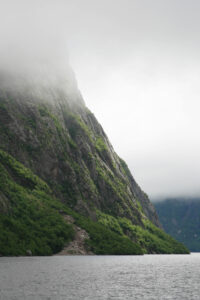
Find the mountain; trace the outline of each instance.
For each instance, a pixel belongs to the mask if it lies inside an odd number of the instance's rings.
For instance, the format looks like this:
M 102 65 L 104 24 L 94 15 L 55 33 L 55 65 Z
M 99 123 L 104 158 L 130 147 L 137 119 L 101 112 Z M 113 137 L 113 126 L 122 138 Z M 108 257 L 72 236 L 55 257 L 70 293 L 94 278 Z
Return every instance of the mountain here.
M 47 77 L 15 76 L 8 74 L 1 74 L 0 79 L 0 186 L 0 254 L 5 255 L 23 255 L 29 253 L 36 255 L 45 255 L 59 252 L 70 243 L 80 244 L 78 231 L 83 230 L 86 237 L 82 245 L 87 253 L 106 254 L 176 253 L 188 253 L 187 249 L 162 231 L 157 215 L 147 196 L 140 188 L 132 176 L 125 162 L 116 154 L 103 129 L 94 116 L 86 106 L 78 89 L 72 72 L 69 72 L 68 77 L 51 80 Z M 73 248 L 70 253 L 79 253 L 79 249 Z
M 177 198 L 172 199 L 167 199 L 163 201 L 157 202 L 154 203 L 156 209 L 160 220 L 166 232 L 172 236 L 177 240 L 185 244 L 191 251 L 196 252 L 200 252 L 200 199 L 198 198 L 187 199 Z

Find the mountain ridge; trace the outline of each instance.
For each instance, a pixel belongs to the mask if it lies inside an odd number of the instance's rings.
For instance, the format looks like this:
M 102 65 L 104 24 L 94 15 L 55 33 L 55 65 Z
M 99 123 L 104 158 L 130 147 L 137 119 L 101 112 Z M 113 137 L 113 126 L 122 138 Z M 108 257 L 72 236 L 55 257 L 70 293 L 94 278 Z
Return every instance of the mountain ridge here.
M 200 198 L 194 198 L 187 197 L 183 198 L 170 198 L 159 202 L 155 202 L 154 205 L 159 216 L 161 222 L 165 231 L 179 241 L 185 244 L 191 251 L 196 252 L 200 252 L 200 241 L 199 237 L 200 219 L 199 210 L 200 212 Z
M 29 81 L 24 81 L 24 86 L 16 91 L 15 87 L 9 88 L 12 82 L 0 86 L 0 149 L 13 157 L 46 183 L 50 188 L 54 196 L 62 203 L 77 213 L 92 220 L 91 222 L 100 222 L 105 227 L 112 231 L 116 231 L 112 225 L 113 221 L 120 230 L 115 234 L 129 236 L 138 244 L 137 236 L 142 235 L 139 230 L 146 230 L 159 235 L 155 228 L 147 225 L 149 221 L 160 228 L 160 224 L 154 208 L 147 196 L 140 188 L 132 176 L 125 162 L 116 154 L 103 129 L 94 116 L 85 105 L 74 79 L 71 85 L 69 79 L 65 89 L 59 86 L 39 85 L 36 90 Z M 159 251 L 149 247 L 144 239 L 140 246 L 148 251 Z M 163 235 L 167 245 L 171 250 L 165 250 L 173 252 L 169 245 L 174 243 Z M 87 227 L 92 233 L 89 225 L 85 225 L 89 221 L 83 221 L 85 231 Z M 18 179 L 8 172 L 14 182 Z M 124 217 L 126 221 L 126 231 L 122 221 Z M 98 224 L 96 230 L 101 230 Z M 133 237 L 134 229 L 137 234 Z M 179 251 L 188 251 L 182 250 L 179 245 Z M 147 240 L 151 237 L 148 234 Z M 13 202 L 10 198 L 8 202 Z M 6 197 L 4 194 L 1 198 Z

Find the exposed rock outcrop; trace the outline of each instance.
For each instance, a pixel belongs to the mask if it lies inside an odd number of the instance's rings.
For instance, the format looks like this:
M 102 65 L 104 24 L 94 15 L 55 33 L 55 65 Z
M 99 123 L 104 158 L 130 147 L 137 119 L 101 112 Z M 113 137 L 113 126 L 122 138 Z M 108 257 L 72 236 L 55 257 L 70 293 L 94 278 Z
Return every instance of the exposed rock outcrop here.
M 71 216 L 64 214 L 63 216 L 66 222 L 70 224 L 73 224 L 73 228 L 75 232 L 74 240 L 69 243 L 63 248 L 61 252 L 57 253 L 57 255 L 91 255 L 93 254 L 88 248 L 87 250 L 86 241 L 87 240 L 90 238 L 88 234 L 85 230 L 74 224 L 75 219 Z
M 0 89 L 0 147 L 12 155 L 49 184 L 58 198 L 77 211 L 95 220 L 96 216 L 95 209 L 100 210 L 111 215 L 129 218 L 135 224 L 142 225 L 142 218 L 145 216 L 153 222 L 156 226 L 160 226 L 156 213 L 146 194 L 142 191 L 133 178 L 125 162 L 118 157 L 108 139 L 103 129 L 94 116 L 87 108 L 76 86 L 68 84 L 71 89 L 58 89 L 41 85 L 35 91 L 30 85 L 30 81 L 20 89 L 9 89 L 7 85 Z M 12 80 L 9 85 L 12 86 Z
M 0 75 L 0 230 L 0 252 L 4 255 L 51 255 L 57 253 L 64 255 L 74 254 L 79 255 L 93 254 L 122 255 L 140 255 L 146 253 L 188 253 L 187 249 L 162 231 L 157 215 L 153 206 L 146 195 L 135 181 L 127 165 L 115 152 L 103 129 L 94 116 L 85 105 L 71 72 L 70 77 L 65 80 L 50 81 L 26 78 Z

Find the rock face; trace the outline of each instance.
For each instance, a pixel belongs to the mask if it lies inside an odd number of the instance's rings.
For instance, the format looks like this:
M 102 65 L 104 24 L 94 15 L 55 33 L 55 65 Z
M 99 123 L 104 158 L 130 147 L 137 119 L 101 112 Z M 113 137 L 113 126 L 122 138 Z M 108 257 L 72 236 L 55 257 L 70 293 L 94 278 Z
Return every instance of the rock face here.
M 68 80 L 64 89 L 45 85 L 39 85 L 33 88 L 30 81 L 23 80 L 23 85 L 14 83 L 11 77 L 5 79 L 0 87 L 0 148 L 13 156 L 50 185 L 57 198 L 79 213 L 96 220 L 96 209 L 116 217 L 125 217 L 131 220 L 134 224 L 142 225 L 142 218 L 147 217 L 155 226 L 160 226 L 157 215 L 147 196 L 139 187 L 132 176 L 125 162 L 116 154 L 105 133 L 93 114 L 86 107 L 73 79 Z M 1 207 L 6 211 L 6 202 L 2 195 Z
M 95 253 L 93 253 L 87 249 L 86 244 L 85 242 L 90 238 L 88 234 L 85 230 L 74 224 L 75 222 L 74 218 L 71 216 L 64 214 L 63 216 L 66 223 L 74 225 L 73 226 L 73 228 L 75 232 L 74 240 L 72 241 L 63 248 L 57 255 L 91 255 Z
M 140 188 L 132 176 L 126 164 L 115 152 L 100 124 L 86 106 L 76 85 L 72 72 L 69 72 L 67 79 L 57 78 L 35 77 L 0 75 L 0 245 L 0 254 L 7 255 L 49 255 L 57 253 L 64 255 L 69 254 L 87 254 L 128 255 L 148 253 L 189 253 L 186 248 L 162 231 L 154 208 L 147 196 Z

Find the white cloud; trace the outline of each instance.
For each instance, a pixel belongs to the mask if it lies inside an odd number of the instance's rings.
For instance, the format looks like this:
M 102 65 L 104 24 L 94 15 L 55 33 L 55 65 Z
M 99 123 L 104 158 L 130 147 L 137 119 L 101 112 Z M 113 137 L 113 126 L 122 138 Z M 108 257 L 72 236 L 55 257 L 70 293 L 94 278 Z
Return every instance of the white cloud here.
M 63 64 L 67 61 L 67 43 L 71 64 L 75 71 L 79 86 L 87 105 L 95 114 L 104 127 L 116 150 L 128 163 L 135 178 L 141 186 L 151 197 L 185 195 L 200 195 L 199 181 L 200 175 L 200 144 L 199 135 L 200 121 L 199 114 L 200 106 L 199 102 L 200 94 L 199 78 L 200 74 L 200 49 L 199 36 L 200 30 L 199 11 L 200 5 L 199 1 L 177 0 L 162 1 L 158 0 L 101 0 L 76 0 L 60 1 L 52 0 L 46 1 L 20 0 L 15 2 L 10 0 L 0 0 L 1 7 L 0 14 L 0 68 L 28 67 L 33 57 L 45 61 Z

